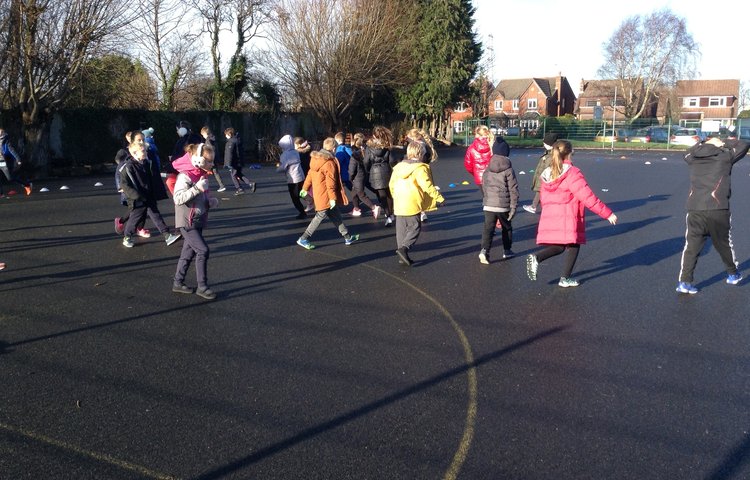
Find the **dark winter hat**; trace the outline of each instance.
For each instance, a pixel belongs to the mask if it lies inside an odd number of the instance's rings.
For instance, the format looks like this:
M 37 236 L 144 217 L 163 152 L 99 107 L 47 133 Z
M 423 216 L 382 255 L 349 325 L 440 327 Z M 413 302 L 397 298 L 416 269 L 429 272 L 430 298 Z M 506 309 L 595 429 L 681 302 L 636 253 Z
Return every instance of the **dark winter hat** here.
M 499 155 L 509 157 L 510 153 L 510 147 L 508 143 L 501 137 L 496 137 L 494 142 L 492 146 L 492 151 L 493 155 Z
M 560 137 L 559 133 L 551 132 L 549 132 L 545 134 L 543 139 L 543 143 L 551 147 Z

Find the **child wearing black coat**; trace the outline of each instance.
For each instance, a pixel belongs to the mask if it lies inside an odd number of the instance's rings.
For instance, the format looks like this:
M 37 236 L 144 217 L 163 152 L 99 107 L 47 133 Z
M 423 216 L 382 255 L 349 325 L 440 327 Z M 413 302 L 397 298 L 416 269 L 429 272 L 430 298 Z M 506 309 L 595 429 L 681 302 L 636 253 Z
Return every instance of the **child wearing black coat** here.
M 488 167 L 482 175 L 483 195 L 484 227 L 479 258 L 481 264 L 489 264 L 489 258 L 491 245 L 495 232 L 496 225 L 500 224 L 504 250 L 503 259 L 511 258 L 514 254 L 512 250 L 512 226 L 511 221 L 516 211 L 519 195 L 517 179 L 511 163 L 507 156 L 494 154 L 491 158 Z

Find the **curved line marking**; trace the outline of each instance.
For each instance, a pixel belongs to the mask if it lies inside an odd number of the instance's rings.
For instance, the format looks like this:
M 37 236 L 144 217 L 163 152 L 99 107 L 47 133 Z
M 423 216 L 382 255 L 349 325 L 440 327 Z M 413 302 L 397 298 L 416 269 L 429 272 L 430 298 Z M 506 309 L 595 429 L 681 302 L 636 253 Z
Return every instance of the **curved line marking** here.
M 448 320 L 458 337 L 464 352 L 464 359 L 467 367 L 467 379 L 468 401 L 465 425 L 461 440 L 452 461 L 443 478 L 447 480 L 455 480 L 467 457 L 474 436 L 476 420 L 478 399 L 478 388 L 477 375 L 474 355 L 469 341 L 463 330 L 450 313 L 439 301 L 412 283 L 391 273 L 366 263 L 360 263 L 360 265 L 385 275 L 403 284 L 417 292 L 436 306 Z M 328 253 L 315 251 L 315 253 L 348 261 L 352 259 Z

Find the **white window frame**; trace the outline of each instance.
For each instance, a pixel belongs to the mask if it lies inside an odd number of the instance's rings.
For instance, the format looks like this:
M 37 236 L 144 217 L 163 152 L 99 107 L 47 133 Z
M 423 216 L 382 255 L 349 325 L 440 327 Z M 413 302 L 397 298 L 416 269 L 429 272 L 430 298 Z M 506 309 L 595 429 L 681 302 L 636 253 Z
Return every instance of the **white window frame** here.
M 530 110 L 537 110 L 538 108 L 538 103 L 536 98 L 528 98 L 527 101 L 527 109 Z
M 466 103 L 466 102 L 461 101 L 463 102 L 457 102 L 455 108 L 454 112 L 464 112 L 467 110 Z
M 494 107 L 495 111 L 501 111 L 502 109 L 502 100 L 495 100 L 494 103 Z
M 464 130 L 464 122 L 460 120 L 456 120 L 453 124 L 455 134 L 456 133 L 462 133 Z
M 512 106 L 513 110 L 518 110 L 519 108 L 519 101 L 518 99 L 514 99 L 513 101 L 513 105 Z
M 709 97 L 708 106 L 711 107 L 723 107 L 725 106 L 726 98 L 724 97 Z
M 699 98 L 697 97 L 685 97 L 683 100 L 683 106 L 686 107 L 698 107 L 699 105 Z

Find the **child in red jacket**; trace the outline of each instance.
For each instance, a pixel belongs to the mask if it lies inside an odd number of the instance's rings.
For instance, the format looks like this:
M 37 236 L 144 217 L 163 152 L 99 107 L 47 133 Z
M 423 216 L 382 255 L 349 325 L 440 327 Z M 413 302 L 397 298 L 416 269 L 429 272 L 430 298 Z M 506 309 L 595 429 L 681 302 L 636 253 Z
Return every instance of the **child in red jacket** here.
M 584 216 L 586 208 L 615 225 L 618 217 L 592 192 L 581 171 L 571 163 L 572 147 L 569 141 L 559 140 L 553 144 L 551 152 L 551 163 L 540 175 L 541 186 L 540 197 L 542 207 L 542 212 L 538 227 L 537 244 L 545 246 L 537 255 L 532 254 L 527 257 L 527 274 L 531 280 L 536 280 L 538 264 L 547 259 L 567 251 L 565 266 L 558 285 L 562 287 L 574 287 L 579 285 L 578 281 L 571 276 L 581 245 L 585 243 L 585 221 Z
M 483 124 L 475 128 L 475 138 L 473 142 L 467 149 L 464 160 L 464 165 L 467 172 L 473 175 L 475 183 L 479 186 L 480 192 L 482 191 L 482 175 L 489 165 L 490 160 L 492 156 L 492 146 L 494 142 L 494 137 L 489 128 Z

